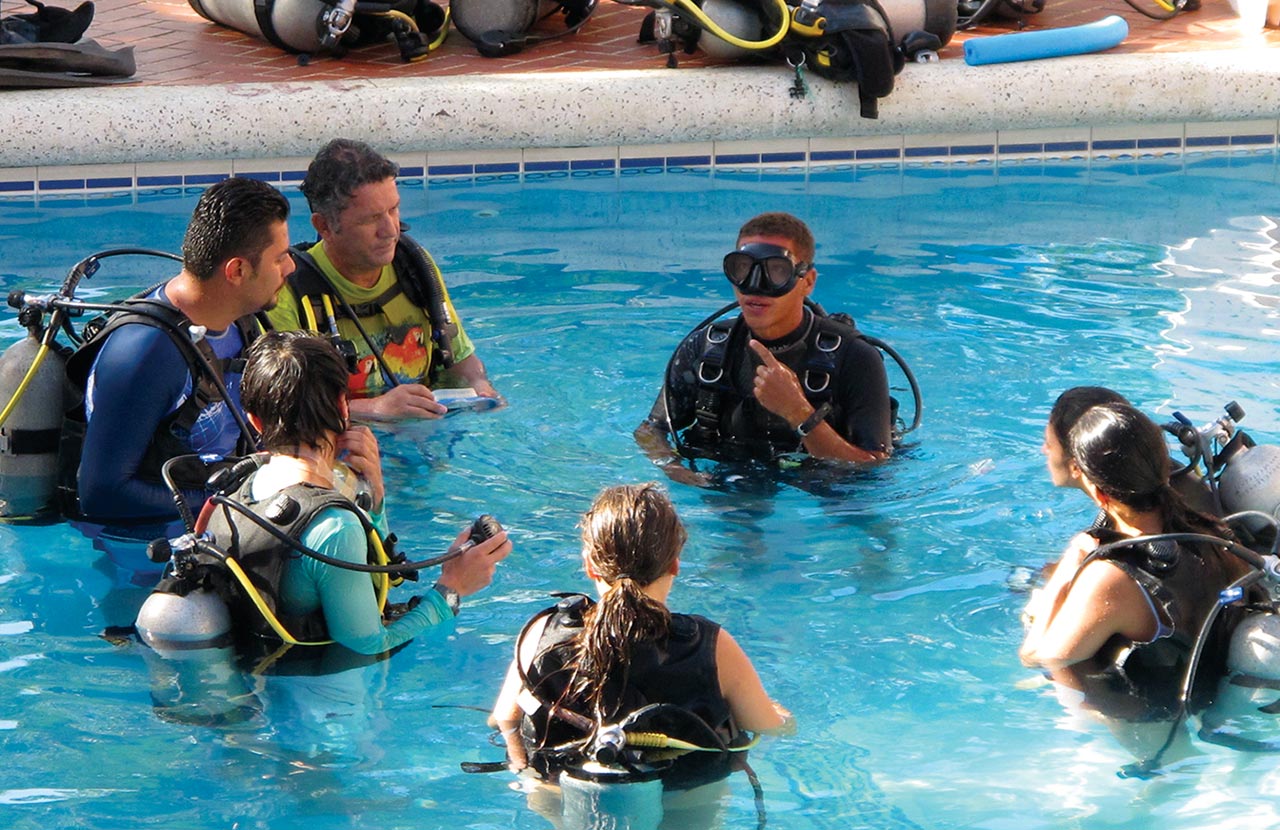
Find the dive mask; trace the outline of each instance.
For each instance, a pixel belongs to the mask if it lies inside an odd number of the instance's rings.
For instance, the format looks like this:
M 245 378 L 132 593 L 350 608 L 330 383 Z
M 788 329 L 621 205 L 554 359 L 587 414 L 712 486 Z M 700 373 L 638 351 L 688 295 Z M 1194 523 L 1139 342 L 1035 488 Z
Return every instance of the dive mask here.
M 742 294 L 780 297 L 791 291 L 799 280 L 811 267 L 809 263 L 795 261 L 790 251 L 780 246 L 756 242 L 747 244 L 723 257 L 723 269 L 726 277 Z

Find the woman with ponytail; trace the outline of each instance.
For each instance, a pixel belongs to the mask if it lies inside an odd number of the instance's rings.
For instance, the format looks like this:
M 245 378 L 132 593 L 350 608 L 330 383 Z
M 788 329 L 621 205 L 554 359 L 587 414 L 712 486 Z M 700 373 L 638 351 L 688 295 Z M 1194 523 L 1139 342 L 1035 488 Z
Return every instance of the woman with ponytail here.
M 1102 510 L 1105 518 L 1074 538 L 1043 588 L 1031 596 L 1025 616 L 1029 626 L 1019 654 L 1025 664 L 1057 669 L 1092 659 L 1094 665 L 1120 667 L 1133 678 L 1144 667 L 1175 675 L 1196 642 L 1217 601 L 1218 594 L 1247 568 L 1219 545 L 1165 541 L 1119 545 L 1098 555 L 1098 547 L 1136 537 L 1167 533 L 1199 533 L 1231 540 L 1230 531 L 1218 520 L 1190 509 L 1170 484 L 1170 458 L 1159 426 L 1131 406 L 1114 402 L 1091 407 L 1081 415 L 1069 432 L 1070 474 L 1079 477 L 1081 487 Z
M 533 617 L 517 639 L 516 653 L 490 721 L 504 733 L 513 770 L 532 765 L 538 772 L 554 776 L 562 768 L 584 760 L 604 726 L 617 724 L 652 703 L 662 725 L 688 730 L 690 723 L 705 724 L 691 742 L 712 746 L 732 744 L 742 732 L 781 732 L 791 727 L 791 714 L 768 698 L 748 657 L 728 633 L 704 617 L 671 613 L 665 604 L 677 573 L 686 533 L 668 497 L 654 484 L 611 487 L 601 493 L 581 520 L 584 568 L 601 598 L 597 603 L 577 594 Z

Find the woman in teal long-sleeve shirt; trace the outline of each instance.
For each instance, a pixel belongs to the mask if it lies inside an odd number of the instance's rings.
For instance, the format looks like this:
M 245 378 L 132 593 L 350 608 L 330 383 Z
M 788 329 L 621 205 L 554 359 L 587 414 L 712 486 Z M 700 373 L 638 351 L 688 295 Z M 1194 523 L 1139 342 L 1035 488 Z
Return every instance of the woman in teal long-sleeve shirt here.
M 258 504 L 289 488 L 296 494 L 337 489 L 336 472 L 343 464 L 367 483 L 371 504 L 368 515 L 379 532 L 386 533 L 384 491 L 377 442 L 368 427 L 349 425 L 346 364 L 327 340 L 301 332 L 271 332 L 259 338 L 250 349 L 241 387 L 241 399 L 251 422 L 260 432 L 270 457 L 241 491 Z M 279 585 L 279 616 L 298 619 L 321 615 L 330 639 L 365 655 L 385 652 L 457 614 L 460 598 L 481 590 L 491 582 L 498 562 L 512 550 L 505 532 L 499 532 L 446 562 L 435 585 L 405 615 L 386 625 L 369 574 L 328 564 L 306 555 L 288 558 Z M 331 506 L 322 508 L 299 534 L 300 543 L 326 556 L 360 565 L 368 561 L 368 538 L 359 517 L 347 506 Z M 466 545 L 470 530 L 463 530 L 453 545 Z

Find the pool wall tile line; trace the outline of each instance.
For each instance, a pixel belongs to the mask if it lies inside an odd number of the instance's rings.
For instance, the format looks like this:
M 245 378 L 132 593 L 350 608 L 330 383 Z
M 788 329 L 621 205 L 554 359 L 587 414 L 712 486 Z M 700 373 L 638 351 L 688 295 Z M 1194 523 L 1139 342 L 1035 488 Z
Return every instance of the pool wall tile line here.
M 401 178 L 426 182 L 457 180 L 541 180 L 563 176 L 629 175 L 672 170 L 730 171 L 741 170 L 798 170 L 845 165 L 865 166 L 1018 165 L 1066 160 L 1152 158 L 1189 153 L 1231 153 L 1273 150 L 1280 145 L 1280 121 L 1268 119 L 1236 122 L 1021 129 L 966 134 L 954 133 L 895 136 L 694 142 L 613 147 L 537 148 L 390 154 L 399 165 Z M 300 184 L 310 159 L 299 155 L 276 159 L 0 168 L 0 195 L 59 195 L 139 189 L 204 187 L 235 174 L 256 178 L 286 189 Z

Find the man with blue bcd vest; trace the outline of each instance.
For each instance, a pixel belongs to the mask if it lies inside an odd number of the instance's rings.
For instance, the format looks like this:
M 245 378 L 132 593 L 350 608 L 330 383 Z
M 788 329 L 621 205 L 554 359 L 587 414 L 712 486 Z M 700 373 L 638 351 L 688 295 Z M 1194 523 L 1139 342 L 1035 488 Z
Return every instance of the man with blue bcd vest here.
M 233 177 L 209 188 L 200 198 L 184 238 L 182 271 L 108 319 L 102 331 L 68 361 L 68 377 L 85 388 L 83 441 L 75 487 L 78 503 L 69 512 L 88 522 L 91 534 L 101 525 L 128 529 L 122 534 L 146 540 L 167 531 L 178 515 L 172 496 L 162 481 L 161 466 L 172 457 L 195 454 L 208 462 L 251 450 L 254 436 L 239 405 L 241 354 L 260 330 L 253 314 L 271 306 L 293 266 L 288 243 L 288 201 L 269 184 Z M 199 469 L 183 485 L 193 506 L 202 503 L 207 470 Z

